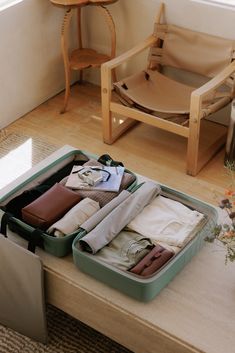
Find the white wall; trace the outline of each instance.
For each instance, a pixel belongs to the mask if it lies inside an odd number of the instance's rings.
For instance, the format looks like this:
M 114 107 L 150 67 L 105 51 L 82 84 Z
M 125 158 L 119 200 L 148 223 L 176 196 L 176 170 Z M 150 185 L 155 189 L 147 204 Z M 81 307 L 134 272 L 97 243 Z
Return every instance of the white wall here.
M 0 103 L 0 128 L 4 127 L 40 104 L 60 91 L 64 88 L 64 78 L 63 65 L 60 48 L 60 36 L 61 26 L 64 10 L 53 6 L 49 0 L 24 0 L 18 4 L 0 12 L 0 46 L 1 50 L 0 61 L 0 78 L 1 82 Z M 169 22 L 204 32 L 235 39 L 235 11 L 201 3 L 189 0 L 165 0 L 166 8 L 166 17 Z M 159 4 L 159 0 L 120 0 L 109 7 L 116 25 L 117 35 L 117 55 L 132 46 L 151 33 L 156 12 Z M 85 43 L 103 52 L 108 52 L 109 36 L 103 20 L 94 7 L 87 7 L 84 12 L 83 24 L 85 35 Z M 141 57 L 124 69 L 129 72 L 133 72 L 140 68 L 144 67 L 145 57 Z M 100 70 L 86 70 L 86 78 L 92 82 L 100 83 Z
M 0 61 L 0 128 L 4 127 L 21 116 L 33 109 L 40 104 L 63 89 L 64 85 L 64 79 L 63 64 L 61 56 L 60 43 L 60 33 L 62 20 L 64 11 L 51 5 L 50 0 L 23 0 L 23 1 L 0 12 L 0 46 L 1 50 Z

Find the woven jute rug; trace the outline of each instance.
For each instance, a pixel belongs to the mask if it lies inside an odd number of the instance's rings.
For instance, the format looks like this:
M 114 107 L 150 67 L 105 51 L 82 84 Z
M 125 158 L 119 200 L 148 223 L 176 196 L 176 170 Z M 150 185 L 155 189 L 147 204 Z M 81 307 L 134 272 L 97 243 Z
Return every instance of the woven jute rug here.
M 32 166 L 39 162 L 48 156 L 60 147 L 48 143 L 45 138 L 33 137 L 28 136 L 20 133 L 8 133 L 5 129 L 0 132 L 0 158 L 4 157 L 9 153 L 26 144 L 30 145 L 31 149 Z
M 0 353 L 130 353 L 130 351 L 122 346 L 70 316 L 51 305 L 47 305 L 48 345 L 41 344 L 10 329 L 0 325 Z M 19 147 L 28 141 L 31 143 L 32 157 L 32 165 L 34 165 L 55 151 L 58 147 L 47 143 L 44 139 L 27 136 L 17 133 L 9 133 L 1 132 L 0 139 L 0 159 Z
M 3 353 L 79 353 L 130 353 L 130 351 L 119 345 L 115 342 L 89 327 L 52 306 L 47 306 L 48 341 L 47 345 L 36 342 L 10 329 L 0 326 L 0 352 Z

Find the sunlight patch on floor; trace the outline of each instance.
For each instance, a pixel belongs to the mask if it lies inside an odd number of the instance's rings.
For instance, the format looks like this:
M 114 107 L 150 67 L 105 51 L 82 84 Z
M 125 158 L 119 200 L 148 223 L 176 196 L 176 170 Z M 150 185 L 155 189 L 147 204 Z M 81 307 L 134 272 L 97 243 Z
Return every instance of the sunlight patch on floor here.
M 18 147 L 7 154 L 7 155 L 0 158 L 0 171 L 1 169 L 0 178 L 0 188 L 2 188 L 20 176 L 31 168 L 32 168 L 32 139 L 30 138 Z

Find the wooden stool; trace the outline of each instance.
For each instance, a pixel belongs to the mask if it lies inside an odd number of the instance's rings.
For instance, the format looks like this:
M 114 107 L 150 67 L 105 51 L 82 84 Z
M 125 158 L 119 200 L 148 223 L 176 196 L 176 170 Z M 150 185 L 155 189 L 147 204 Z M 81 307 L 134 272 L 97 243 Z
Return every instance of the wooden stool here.
M 110 13 L 104 5 L 112 4 L 119 0 L 95 0 L 97 1 L 89 0 L 50 0 L 55 6 L 66 7 L 66 12 L 63 20 L 61 34 L 61 46 L 64 64 L 65 74 L 65 95 L 63 107 L 61 113 L 66 112 L 68 101 L 70 94 L 70 88 L 71 70 L 80 70 L 80 80 L 82 80 L 82 70 L 87 68 L 96 67 L 100 67 L 105 62 L 115 57 L 116 51 L 116 34 L 114 22 Z M 92 49 L 88 48 L 83 48 L 82 42 L 81 19 L 81 8 L 89 5 L 96 6 L 104 17 L 111 34 L 111 51 L 109 56 L 104 54 L 99 53 Z M 69 27 L 74 9 L 77 9 L 78 42 L 78 48 L 69 55 L 68 50 L 68 37 Z M 115 72 L 113 74 L 113 78 L 116 82 Z

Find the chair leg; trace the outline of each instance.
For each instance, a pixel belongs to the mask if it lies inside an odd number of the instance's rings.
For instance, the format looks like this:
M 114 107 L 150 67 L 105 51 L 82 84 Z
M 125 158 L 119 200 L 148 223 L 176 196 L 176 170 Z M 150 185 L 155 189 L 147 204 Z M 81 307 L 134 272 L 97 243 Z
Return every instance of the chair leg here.
M 188 145 L 187 150 L 187 162 L 186 171 L 188 175 L 194 176 L 198 173 L 199 169 L 198 167 L 199 151 L 199 147 L 200 127 L 200 119 L 199 114 L 196 116 L 190 116 L 189 129 Z
M 103 141 L 108 144 L 112 144 L 112 114 L 110 110 L 111 94 L 112 87 L 111 80 L 111 74 L 112 76 L 111 70 L 107 69 L 106 65 L 104 63 L 101 67 L 101 94 L 102 108 L 103 130 Z
M 106 97 L 104 93 L 102 93 L 102 109 L 103 127 L 103 141 L 108 144 L 112 144 L 112 113 L 110 110 L 109 104 L 110 104 L 109 100 Z

